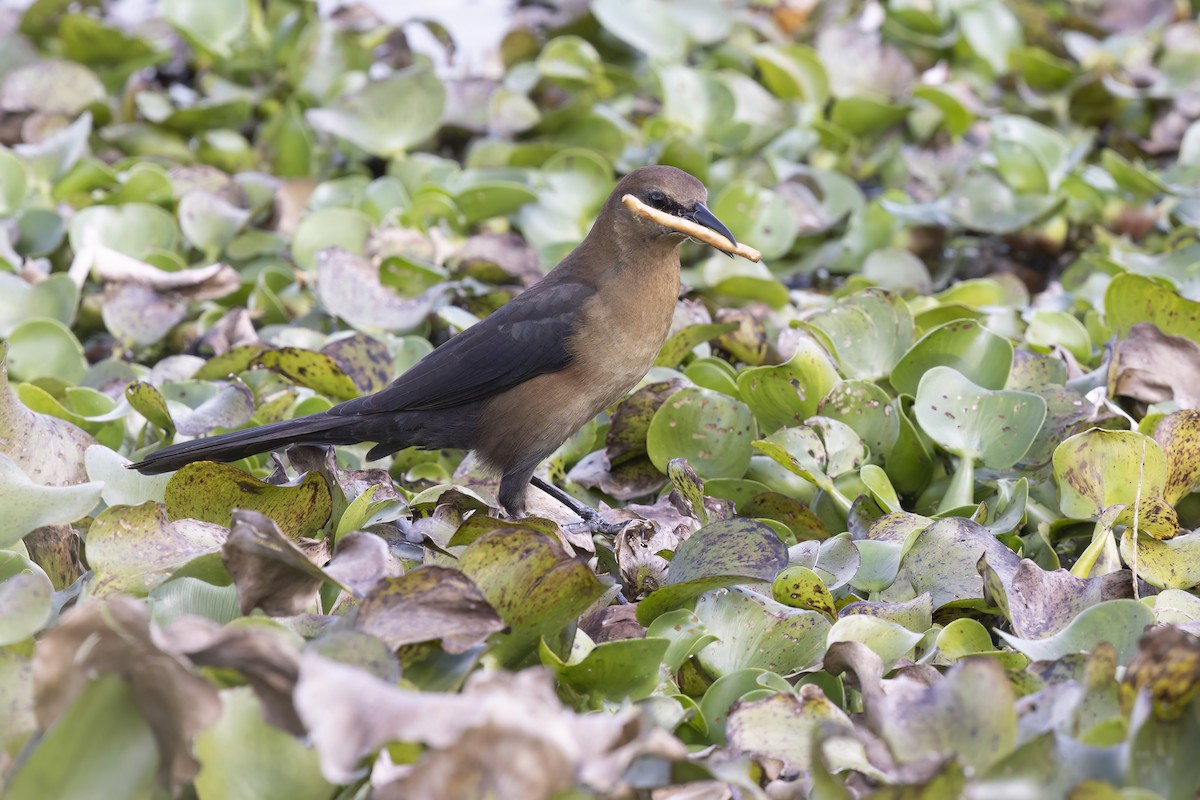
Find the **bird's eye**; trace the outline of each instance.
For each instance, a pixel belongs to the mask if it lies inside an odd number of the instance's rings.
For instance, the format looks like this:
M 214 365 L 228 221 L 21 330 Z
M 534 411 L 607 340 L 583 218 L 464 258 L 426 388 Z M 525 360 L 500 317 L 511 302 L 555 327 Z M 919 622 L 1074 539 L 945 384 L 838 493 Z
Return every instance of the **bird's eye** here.
M 648 195 L 649 202 L 656 207 L 661 207 L 666 201 L 665 195 L 660 190 L 652 190 Z

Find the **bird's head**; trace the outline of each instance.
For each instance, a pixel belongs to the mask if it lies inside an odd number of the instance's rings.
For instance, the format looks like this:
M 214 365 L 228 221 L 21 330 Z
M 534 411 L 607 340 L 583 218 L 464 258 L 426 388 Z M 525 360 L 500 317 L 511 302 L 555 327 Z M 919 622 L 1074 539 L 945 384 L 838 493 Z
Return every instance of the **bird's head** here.
M 738 244 L 732 233 L 707 207 L 707 190 L 699 180 L 686 172 L 670 166 L 650 166 L 637 169 L 625 176 L 618 184 L 608 202 L 614 213 L 626 215 L 640 226 L 655 226 L 659 235 L 680 238 L 691 235 L 695 230 L 691 225 L 699 225 L 724 237 L 734 246 Z M 631 196 L 645 208 L 636 210 L 625 197 Z M 646 208 L 651 209 L 654 213 L 644 213 Z

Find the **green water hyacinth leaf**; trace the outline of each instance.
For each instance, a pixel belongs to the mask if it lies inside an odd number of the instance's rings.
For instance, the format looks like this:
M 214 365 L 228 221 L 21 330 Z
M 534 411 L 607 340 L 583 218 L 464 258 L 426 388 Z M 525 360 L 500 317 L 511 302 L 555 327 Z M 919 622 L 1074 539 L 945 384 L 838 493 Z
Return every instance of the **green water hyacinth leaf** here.
M 0 646 L 12 645 L 27 639 L 40 630 L 51 620 L 53 613 L 51 598 L 54 590 L 50 579 L 40 567 L 19 553 L 0 550 Z
M 893 622 L 915 633 L 922 634 L 933 626 L 933 607 L 931 595 L 924 593 L 910 600 L 896 603 L 859 601 L 843 606 L 839 613 L 841 617 L 857 615 L 866 615 Z
M 667 638 L 647 637 L 638 639 L 624 639 L 605 642 L 596 645 L 578 660 L 563 661 L 542 641 L 539 646 L 539 654 L 542 664 L 552 670 L 565 686 L 589 699 L 592 705 L 598 708 L 605 701 L 620 703 L 626 699 L 636 701 L 649 696 L 659 684 L 660 666 L 671 644 Z
M 861 643 L 876 653 L 884 663 L 885 670 L 889 668 L 899 659 L 909 653 L 924 638 L 924 634 L 912 631 L 897 623 L 878 617 L 862 614 L 854 614 L 836 620 L 827 635 L 827 646 L 837 642 L 852 641 Z
M 903 300 L 882 290 L 869 289 L 839 301 L 829 310 L 819 312 L 804 319 L 799 325 L 816 336 L 828 351 L 835 354 L 842 374 L 848 378 L 872 381 L 887 377 L 913 342 L 914 326 L 912 314 Z
M 644 53 L 654 59 L 671 62 L 683 60 L 688 44 L 688 36 L 668 5 L 658 0 L 596 0 L 591 7 L 591 12 L 604 28 L 627 45 Z
M 647 431 L 646 446 L 650 459 L 661 472 L 666 472 L 670 459 L 684 457 L 701 478 L 741 477 L 749 465 L 752 452 L 751 443 L 757 435 L 757 427 L 750 408 L 740 401 L 710 390 L 699 388 L 686 388 L 672 395 L 656 411 Z
M 814 484 L 832 498 L 844 513 L 848 513 L 852 501 L 841 492 L 834 483 L 832 469 L 835 463 L 846 466 L 845 462 L 831 460 L 825 441 L 814 427 L 802 426 L 780 429 L 768 437 L 753 442 L 754 448 L 793 473 Z
M 493 180 L 476 182 L 456 194 L 453 200 L 469 224 L 496 217 L 502 217 L 517 212 L 523 205 L 537 200 L 537 193 L 525 185 L 514 181 Z
M 159 503 L 151 501 L 135 506 L 111 506 L 98 515 L 88 530 L 86 553 L 89 566 L 97 573 L 93 591 L 99 596 L 115 593 L 144 595 L 169 578 L 176 569 L 200 556 L 219 552 L 226 539 L 227 531 L 222 525 L 190 519 L 169 520 L 165 507 Z
M 1100 642 L 1107 642 L 1115 648 L 1119 662 L 1127 665 L 1137 651 L 1137 644 L 1146 626 L 1154 623 L 1153 611 L 1146 605 L 1134 600 L 1117 599 L 1099 603 L 1084 610 L 1068 625 L 1057 633 L 1047 638 L 1032 640 L 1019 637 L 1001 630 L 996 631 L 1009 646 L 1034 660 L 1052 660 L 1062 658 L 1073 653 L 1093 651 Z
M 800 688 L 799 693 L 782 692 L 758 699 L 740 701 L 731 711 L 726 728 L 726 734 L 732 752 L 781 761 L 787 770 L 810 771 L 814 751 L 821 753 L 821 742 L 828 739 L 834 730 L 849 731 L 853 729 L 850 719 L 838 705 L 827 698 L 817 686 L 807 685 Z M 829 749 L 829 769 L 838 771 L 852 769 L 868 774 L 875 772 L 861 743 L 841 739 Z
M 768 525 L 749 519 L 736 518 L 712 523 L 695 532 L 677 548 L 671 562 L 666 585 L 651 594 L 638 604 L 637 615 L 639 623 L 648 625 L 661 615 L 686 605 L 705 592 L 718 587 L 773 581 L 780 570 L 788 565 L 787 547 Z
M 201 766 L 194 783 L 198 795 L 207 797 L 246 798 L 284 792 L 294 800 L 321 800 L 337 790 L 322 777 L 315 749 L 306 746 L 290 733 L 267 723 L 263 705 L 251 688 L 244 686 L 221 691 L 222 718 L 195 738 L 195 755 Z
M 1009 341 L 972 320 L 959 320 L 946 323 L 930 331 L 914 344 L 893 367 L 889 380 L 897 391 L 915 395 L 921 380 L 930 369 L 939 366 L 952 367 L 971 381 L 986 389 L 1003 389 L 1013 362 L 1013 349 Z
M 250 16 L 248 0 L 216 0 L 210 3 L 199 0 L 166 0 L 161 11 L 168 22 L 193 42 L 217 56 L 229 57 L 231 45 L 246 33 Z
M 14 145 L 13 151 L 26 162 L 31 176 L 46 181 L 52 181 L 68 173 L 87 151 L 88 141 L 93 129 L 93 118 L 91 112 L 85 112 L 69 125 L 36 143 L 26 143 Z
M 127 468 L 130 460 L 111 449 L 101 445 L 93 445 L 85 451 L 85 464 L 89 479 L 103 484 L 102 499 L 107 506 L 137 506 L 149 501 L 161 502 L 164 498 L 165 488 L 171 476 L 167 474 L 148 476 Z
M 1002 581 L 1009 582 L 1021 559 L 981 525 L 962 517 L 952 517 L 936 521 L 912 537 L 904 539 L 900 567 L 892 587 L 883 593 L 881 600 L 902 601 L 929 592 L 935 611 L 951 603 L 979 609 L 991 607 L 984 599 L 984 583 L 976 566 L 985 555 L 992 570 Z
M 1021 195 L 998 178 L 985 172 L 964 179 L 948 199 L 949 212 L 952 219 L 964 228 L 989 234 L 1002 234 L 1011 233 L 1050 215 L 1062 205 L 1062 201 L 1055 195 Z
M 496 634 L 490 655 L 502 664 L 517 664 L 534 650 L 542 639 L 556 641 L 565 627 L 570 624 L 604 592 L 605 587 L 583 563 L 568 555 L 558 541 L 544 533 L 525 528 L 495 530 L 484 534 L 469 545 L 459 558 L 458 567 L 479 589 L 509 627 L 508 633 Z
M 914 409 L 916 418 L 923 431 L 946 450 L 960 457 L 959 467 L 939 509 L 945 510 L 973 503 L 973 470 L 976 462 L 993 469 L 1008 469 L 1018 462 L 1033 443 L 1045 419 L 1047 402 L 1036 394 L 1006 390 L 989 390 L 979 386 L 951 367 L 939 366 L 929 370 L 919 383 Z
M 761 73 L 764 85 L 776 96 L 788 100 L 801 100 L 822 108 L 829 99 L 830 93 L 826 71 L 815 51 L 810 47 L 803 45 L 791 45 L 779 46 L 763 42 L 753 48 L 752 56 Z
M 993 119 L 991 124 L 992 138 L 991 145 L 997 160 L 997 170 L 1006 183 L 1020 194 L 1045 194 L 1057 189 L 1064 177 L 1084 151 L 1073 154 L 1072 143 L 1063 135 L 1026 117 L 1015 115 L 1002 115 Z
M 1104 310 L 1107 324 L 1117 336 L 1126 336 L 1135 324 L 1150 322 L 1165 334 L 1187 337 L 1194 341 L 1200 341 L 1200 303 L 1183 298 L 1168 284 L 1156 279 L 1126 272 L 1118 275 L 1110 282 L 1104 296 Z
M 730 333 L 738 328 L 738 323 L 710 323 L 688 325 L 671 336 L 664 344 L 655 361 L 655 366 L 666 367 L 674 367 L 684 360 L 689 353 L 700 344 L 707 342 L 724 334 Z
M 123 420 L 125 409 L 115 409 L 112 401 L 107 395 L 85 387 L 69 387 L 64 391 L 61 403 L 46 391 L 31 383 L 22 383 L 15 388 L 22 403 L 35 412 L 47 414 L 70 422 L 95 437 L 98 443 L 113 447 L 119 447 L 124 439 L 125 427 Z M 84 413 L 76 413 L 77 408 Z
M 836 99 L 830 113 L 830 123 L 856 137 L 866 137 L 878 134 L 903 120 L 908 112 L 908 108 L 900 104 L 888 102 L 874 97 L 860 95 Z
M 328 521 L 332 507 L 330 491 L 323 477 L 313 471 L 291 484 L 273 485 L 260 481 L 231 465 L 211 462 L 196 462 L 185 466 L 173 474 L 165 490 L 165 504 L 170 520 L 193 519 L 228 526 L 234 509 L 257 511 L 272 519 L 288 537 L 313 537 Z
M 353 381 L 337 364 L 332 357 L 323 353 L 291 347 L 265 351 L 258 356 L 255 363 L 280 374 L 297 385 L 305 386 L 336 400 L 348 400 L 359 396 L 359 392 Z
M 1031 344 L 1047 347 L 1058 345 L 1066 348 L 1079 360 L 1086 363 L 1091 358 L 1092 346 L 1090 337 L 1083 323 L 1067 312 L 1048 310 L 1036 310 L 1029 316 L 1029 326 L 1025 333 L 1025 341 Z
M 1143 533 L 1137 537 L 1137 553 L 1133 553 L 1131 529 L 1122 534 L 1120 542 L 1120 553 L 1126 563 L 1136 568 L 1137 575 L 1151 585 L 1163 589 L 1192 589 L 1200 584 L 1200 533 L 1187 533 L 1164 540 Z
M 67 275 L 55 274 L 36 284 L 30 284 L 18 277 L 8 273 L 0 273 L 0 336 L 8 336 L 18 324 L 36 318 L 48 318 L 69 326 L 74 319 L 79 300 L 79 289 Z
M 135 381 L 126 386 L 125 396 L 131 406 L 149 422 L 170 434 L 174 434 L 175 426 L 166 399 L 158 388 L 149 383 L 142 381 Z
M 662 663 L 669 674 L 673 674 L 679 670 L 685 661 L 701 649 L 717 639 L 710 634 L 694 613 L 686 609 L 678 609 L 658 616 L 646 629 L 646 638 L 665 638 L 671 643 L 662 658 Z
M 1168 474 L 1167 460 L 1157 442 L 1142 434 L 1131 431 L 1116 431 L 1094 428 L 1066 439 L 1055 450 L 1053 458 L 1054 475 L 1059 488 L 1059 504 L 1064 514 L 1075 519 L 1095 518 L 1111 506 L 1134 504 L 1139 494 L 1144 497 L 1161 497 L 1165 490 Z
M 1153 437 L 1163 450 L 1167 458 L 1168 474 L 1162 495 L 1168 503 L 1175 504 L 1187 494 L 1200 490 L 1200 411 L 1184 410 L 1171 413 L 1162 419 L 1155 427 Z
M 770 433 L 780 428 L 799 424 L 816 413 L 822 401 L 839 380 L 840 376 L 824 350 L 814 340 L 804 339 L 799 342 L 796 354 L 786 363 L 776 366 L 754 367 L 740 371 L 736 377 L 738 394 L 754 413 L 762 433 Z
M 743 587 L 714 590 L 698 599 L 695 614 L 719 640 L 707 646 L 696 655 L 697 662 L 711 675 L 722 676 L 744 669 L 763 669 L 783 675 L 791 674 L 811 666 L 821 658 L 830 626 L 829 621 L 821 612 L 791 608 Z
M 9 149 L 0 147 L 0 217 L 6 217 L 14 214 L 23 206 L 28 186 L 28 174 L 24 162 Z
M 35 800 L 50 794 L 61 797 L 84 795 L 98 788 L 110 796 L 149 797 L 154 791 L 158 755 L 153 731 L 137 708 L 134 689 L 117 675 L 107 674 L 87 684 L 49 734 L 39 745 L 32 758 L 13 774 L 6 786 L 6 797 L 16 800 Z M 62 771 L 61 763 L 70 762 L 74 769 Z
M 0 547 L 8 548 L 30 532 L 43 526 L 64 524 L 76 521 L 90 512 L 100 500 L 102 483 L 82 483 L 69 486 L 47 486 L 34 483 L 16 461 L 6 455 L 0 454 L 0 503 L 6 511 L 0 525 Z
M 400 155 L 429 138 L 440 128 L 446 100 L 445 89 L 431 68 L 425 65 L 417 65 L 395 73 L 383 79 L 367 83 L 363 88 L 339 99 L 332 107 L 313 109 L 306 112 L 306 119 L 316 130 L 337 136 L 378 157 L 392 157 Z
M 250 219 L 252 213 L 247 209 L 240 208 L 210 192 L 194 188 L 182 196 L 177 204 L 180 227 L 185 238 L 190 244 L 203 252 L 210 258 L 216 258 L 238 234 Z
M 970 127 L 976 116 L 963 104 L 961 100 L 949 92 L 934 86 L 919 86 L 914 88 L 913 93 L 914 98 L 928 103 L 939 111 L 942 116 L 942 123 L 947 133 L 954 137 L 962 136 Z
M 311 270 L 317 266 L 319 253 L 327 248 L 338 248 L 356 256 L 361 255 L 372 228 L 371 219 L 361 212 L 347 208 L 326 208 L 309 213 L 302 218 L 292 239 L 291 254 L 296 263 L 304 269 Z
M 591 43 L 580 37 L 568 35 L 556 37 L 548 41 L 537 57 L 536 64 L 539 74 L 545 77 L 562 81 L 580 82 L 590 84 L 596 82 L 603 74 L 603 62 L 599 53 Z
M 119 206 L 94 205 L 82 210 L 72 218 L 68 230 L 68 236 L 72 249 L 77 253 L 89 245 L 99 244 L 142 261 L 155 250 L 171 251 L 179 240 L 179 232 L 174 218 L 160 207 L 144 203 L 128 203 Z
M 76 384 L 82 380 L 88 368 L 82 345 L 70 328 L 58 320 L 47 318 L 33 318 L 20 323 L 8 334 L 8 367 L 13 378 L 26 381 L 54 377 Z
M 772 596 L 774 600 L 790 607 L 818 611 L 824 614 L 832 620 L 836 620 L 837 616 L 834 601 L 829 589 L 819 575 L 812 570 L 802 566 L 789 566 L 777 575 L 772 585 Z

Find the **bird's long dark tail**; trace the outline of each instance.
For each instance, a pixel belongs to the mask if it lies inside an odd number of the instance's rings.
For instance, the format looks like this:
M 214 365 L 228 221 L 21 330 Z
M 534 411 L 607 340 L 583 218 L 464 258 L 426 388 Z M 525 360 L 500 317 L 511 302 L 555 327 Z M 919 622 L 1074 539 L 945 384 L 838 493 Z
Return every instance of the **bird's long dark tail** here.
M 325 413 L 313 415 L 172 445 L 147 456 L 144 460 L 129 466 L 145 474 L 157 474 L 176 470 L 191 462 L 203 460 L 227 462 L 296 444 L 337 445 L 364 441 L 348 428 L 363 427 L 361 420 Z

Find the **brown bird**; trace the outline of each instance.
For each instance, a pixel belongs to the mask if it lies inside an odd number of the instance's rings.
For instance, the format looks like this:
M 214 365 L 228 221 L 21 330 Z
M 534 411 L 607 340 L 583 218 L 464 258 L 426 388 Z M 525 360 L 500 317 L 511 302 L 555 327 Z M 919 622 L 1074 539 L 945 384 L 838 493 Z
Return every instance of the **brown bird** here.
M 707 192 L 701 181 L 674 167 L 652 166 L 634 170 L 617 184 L 585 240 L 542 280 L 475 325 L 447 340 L 380 392 L 343 403 L 321 413 L 169 446 L 131 466 L 147 475 L 171 471 L 197 460 L 229 461 L 294 444 L 341 445 L 375 441 L 366 458 L 374 460 L 406 447 L 473 449 L 484 464 L 500 473 L 499 501 L 512 517 L 524 513 L 527 489 L 537 465 L 591 419 L 630 390 L 648 372 L 668 335 L 680 287 L 679 245 L 688 234 L 718 233 L 736 247 L 733 235 L 706 207 Z M 596 515 L 555 487 L 535 482 L 593 522 Z

